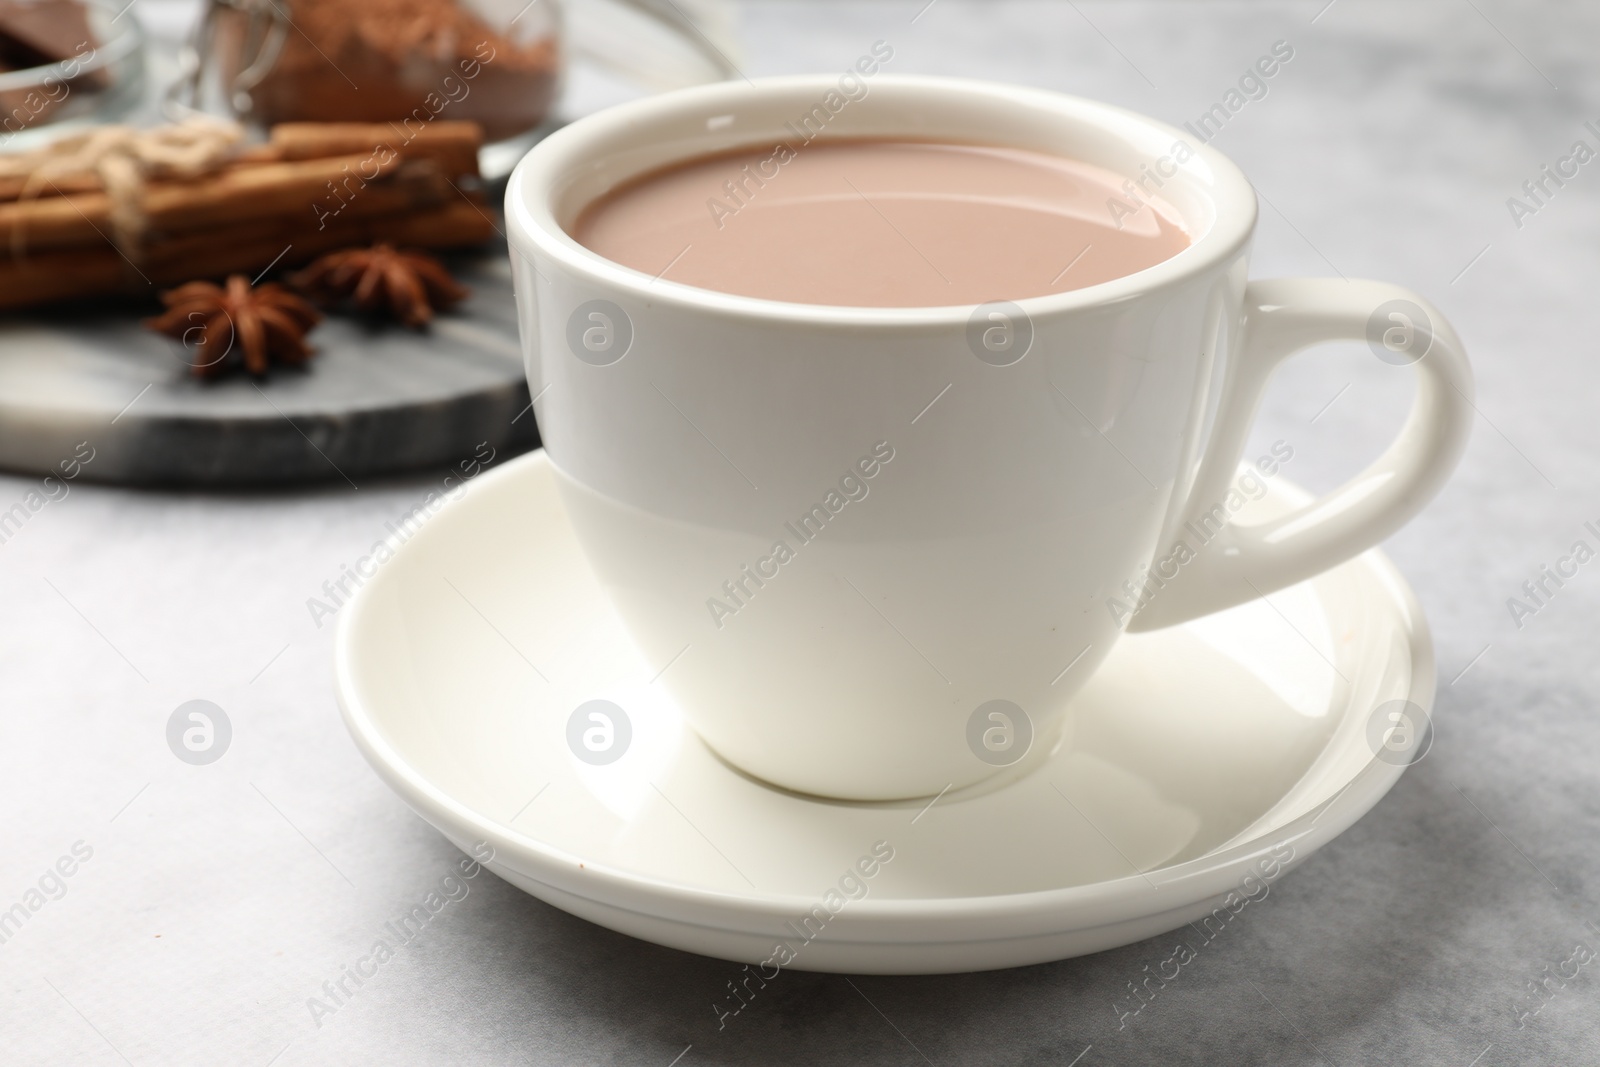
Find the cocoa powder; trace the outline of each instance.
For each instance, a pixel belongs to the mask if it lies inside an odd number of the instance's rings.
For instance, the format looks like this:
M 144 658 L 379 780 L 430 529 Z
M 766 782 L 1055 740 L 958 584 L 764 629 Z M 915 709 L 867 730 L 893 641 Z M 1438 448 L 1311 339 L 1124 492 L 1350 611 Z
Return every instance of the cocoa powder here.
M 489 140 L 503 139 L 538 125 L 547 115 L 555 92 L 561 59 L 553 35 L 518 42 L 454 0 L 292 0 L 284 7 L 290 19 L 277 60 L 250 93 L 249 117 L 266 124 L 290 121 L 431 121 L 435 116 L 479 122 Z M 248 15 L 231 8 L 218 8 L 217 39 L 223 77 L 228 84 L 254 57 L 245 54 Z

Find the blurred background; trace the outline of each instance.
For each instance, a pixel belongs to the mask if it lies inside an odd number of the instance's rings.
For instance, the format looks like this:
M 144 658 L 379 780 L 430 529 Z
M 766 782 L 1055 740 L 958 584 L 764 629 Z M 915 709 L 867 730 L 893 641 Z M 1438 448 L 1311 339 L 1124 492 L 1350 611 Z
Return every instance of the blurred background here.
M 284 23 L 287 2 L 118 1 L 49 17 L 0 2 L 0 197 L 10 256 L 0 276 L 0 907 L 19 899 L 66 855 L 77 871 L 0 949 L 0 1059 L 17 1064 L 626 1063 L 1197 1063 L 1600 1063 L 1597 993 L 1582 974 L 1519 1026 L 1529 991 L 1600 930 L 1600 791 L 1593 631 L 1600 581 L 1582 571 L 1530 617 L 1507 604 L 1600 515 L 1600 421 L 1594 417 L 1600 182 L 1594 165 L 1529 192 L 1580 141 L 1600 150 L 1599 12 L 1576 4 L 1467 0 L 1262 2 L 1055 0 L 574 0 L 471 4 L 502 44 L 479 78 L 435 26 L 463 16 L 452 2 L 303 3 L 305 32 Z M 1423 292 L 1453 320 L 1477 366 L 1479 419 L 1464 464 L 1436 502 L 1386 545 L 1429 613 L 1440 665 L 1434 748 L 1366 818 L 1283 881 L 1135 1033 L 1120 1028 L 1111 1004 L 1157 955 L 1150 944 L 1023 970 L 963 976 L 855 979 L 881 1014 L 837 976 L 791 974 L 765 1007 L 720 1033 L 702 991 L 722 988 L 731 966 L 629 940 L 487 880 L 347 1011 L 315 1027 L 304 1003 L 381 920 L 420 894 L 458 854 L 370 773 L 341 726 L 331 691 L 331 621 L 307 607 L 394 519 L 485 446 L 498 462 L 537 443 L 519 363 L 495 198 L 508 164 L 553 125 L 638 94 L 712 78 L 842 69 L 876 40 L 893 45 L 891 70 L 1011 81 L 1109 101 L 1182 126 L 1224 99 L 1275 45 L 1293 52 L 1273 78 L 1251 84 L 1212 143 L 1241 164 L 1262 199 L 1253 275 L 1377 277 Z M 1353 344 L 1297 357 L 1275 381 L 1247 454 L 1289 441 L 1288 479 L 1325 491 L 1367 464 L 1391 437 L 1410 403 L 1408 375 Z M 472 92 L 384 113 L 357 113 L 306 54 L 337 49 L 402 84 L 419 56 Z M 387 291 L 369 308 L 328 255 L 389 240 L 427 247 L 462 296 L 414 271 L 433 333 L 412 329 L 417 299 Z M 421 106 L 438 116 L 392 170 L 346 185 L 349 143 L 302 128 L 274 141 L 263 123 L 400 122 Z M 247 352 L 216 313 L 302 297 L 322 318 L 303 339 L 276 332 Z M 224 711 L 226 750 L 205 767 L 176 758 L 165 731 L 175 708 L 195 699 Z M 234 271 L 283 295 L 196 293 L 166 333 L 141 325 L 162 312 L 155 291 Z M 272 194 L 328 184 L 330 222 L 272 214 Z M 104 122 L 181 127 L 165 141 L 93 139 Z M 174 189 L 161 211 L 126 199 L 127 182 Z M 484 137 L 437 132 L 470 107 Z M 254 153 L 220 177 L 210 170 L 220 151 Z

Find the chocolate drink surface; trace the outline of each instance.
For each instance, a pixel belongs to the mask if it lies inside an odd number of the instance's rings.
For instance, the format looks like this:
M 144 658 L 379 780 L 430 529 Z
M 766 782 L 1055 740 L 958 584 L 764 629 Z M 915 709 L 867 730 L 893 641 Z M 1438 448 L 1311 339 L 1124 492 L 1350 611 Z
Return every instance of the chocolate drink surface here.
M 644 175 L 589 204 L 570 229 L 575 240 L 610 260 L 663 279 L 727 293 L 796 303 L 886 307 L 945 306 L 1021 299 L 1077 289 L 1136 273 L 1180 253 L 1191 243 L 1175 209 L 1156 198 L 1129 198 L 1120 176 L 1086 162 L 1024 149 L 930 142 L 862 139 L 824 142 L 795 149 L 768 145 L 695 159 Z

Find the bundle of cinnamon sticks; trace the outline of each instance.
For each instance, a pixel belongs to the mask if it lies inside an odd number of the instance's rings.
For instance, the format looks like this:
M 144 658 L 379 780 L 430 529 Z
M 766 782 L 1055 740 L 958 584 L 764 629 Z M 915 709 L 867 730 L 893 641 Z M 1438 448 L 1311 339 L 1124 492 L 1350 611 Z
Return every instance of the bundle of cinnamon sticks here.
M 289 123 L 273 127 L 268 143 L 240 151 L 208 173 L 190 179 L 154 178 L 138 186 L 133 204 L 120 203 L 95 175 L 66 175 L 44 182 L 15 178 L 0 180 L 0 311 L 71 298 L 140 293 L 193 280 L 301 264 L 331 250 L 379 242 L 433 249 L 478 245 L 497 232 L 480 189 L 477 153 L 483 135 L 475 123 L 439 121 L 405 131 L 391 124 Z

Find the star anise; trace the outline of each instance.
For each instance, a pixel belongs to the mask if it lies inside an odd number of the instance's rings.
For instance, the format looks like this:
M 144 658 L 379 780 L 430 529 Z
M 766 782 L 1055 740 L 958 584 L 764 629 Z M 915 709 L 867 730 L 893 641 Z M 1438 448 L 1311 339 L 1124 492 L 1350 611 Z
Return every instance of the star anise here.
M 272 362 L 301 365 L 313 355 L 304 336 L 322 317 L 305 301 L 279 284 L 271 283 L 253 288 L 245 275 L 231 275 L 223 286 L 203 281 L 190 282 L 160 295 L 167 309 L 162 315 L 144 321 L 148 328 L 176 338 L 193 350 L 192 371 L 198 377 L 217 377 L 241 362 L 251 374 L 264 375 Z
M 369 248 L 354 248 L 324 255 L 289 279 L 292 285 L 321 302 L 332 303 L 349 296 L 364 311 L 377 312 L 386 309 L 405 325 L 418 330 L 427 324 L 436 310 L 446 309 L 468 296 L 470 292 L 454 280 L 439 261 L 423 253 L 403 250 L 381 243 Z

